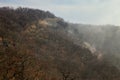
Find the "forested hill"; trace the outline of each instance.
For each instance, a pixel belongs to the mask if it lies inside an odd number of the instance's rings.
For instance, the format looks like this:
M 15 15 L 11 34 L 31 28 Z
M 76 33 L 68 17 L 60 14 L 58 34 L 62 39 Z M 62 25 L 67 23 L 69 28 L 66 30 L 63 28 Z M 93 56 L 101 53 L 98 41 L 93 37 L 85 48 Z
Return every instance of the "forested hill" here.
M 34 10 L 35 9 L 24 8 L 20 8 L 22 7 L 15 9 L 14 9 L 7 7 L 2 7 L 4 8 L 0 8 L 0 19 L 2 23 L 5 23 L 6 27 L 8 24 L 8 26 L 12 24 L 13 25 L 9 27 L 12 28 L 12 27 L 15 28 L 25 27 L 25 25 L 34 21 L 36 21 L 40 19 L 51 18 L 55 18 L 55 16 L 51 13 L 47 11 L 44 11 L 36 9 Z
M 89 44 L 90 43 L 85 43 L 79 38 L 72 36 L 70 31 L 68 30 L 69 28 L 69 23 L 65 22 L 62 18 L 57 17 L 51 13 L 47 11 L 37 10 L 39 9 L 21 8 L 14 9 L 7 7 L 2 7 L 4 8 L 0 8 L 0 80 L 120 80 L 120 70 L 115 66 L 110 63 L 107 59 L 103 57 L 101 53 L 97 51 L 94 51 Z

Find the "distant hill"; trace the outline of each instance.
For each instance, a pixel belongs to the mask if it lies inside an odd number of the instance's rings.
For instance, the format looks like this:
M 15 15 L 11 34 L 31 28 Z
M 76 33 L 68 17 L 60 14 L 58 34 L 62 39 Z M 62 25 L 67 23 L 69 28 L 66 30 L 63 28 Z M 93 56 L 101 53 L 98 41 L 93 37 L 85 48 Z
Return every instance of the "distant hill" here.
M 2 7 L 4 8 L 0 8 L 0 73 L 0 80 L 119 80 L 120 78 L 120 70 L 106 59 L 101 52 L 97 51 L 97 49 L 92 47 L 90 42 L 81 37 L 78 37 L 77 31 L 80 31 L 75 26 L 73 30 L 69 23 L 65 22 L 62 18 L 57 17 L 51 13 L 47 11 L 37 10 L 39 9 L 20 8 L 14 9 L 7 7 Z

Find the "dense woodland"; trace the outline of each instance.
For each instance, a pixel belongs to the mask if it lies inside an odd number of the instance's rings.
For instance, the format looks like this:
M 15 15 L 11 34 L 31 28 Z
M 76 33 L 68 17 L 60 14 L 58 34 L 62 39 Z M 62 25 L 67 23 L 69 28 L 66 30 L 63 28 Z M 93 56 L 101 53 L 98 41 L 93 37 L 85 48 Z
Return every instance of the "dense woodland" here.
M 1 8 L 0 9 L 0 80 L 120 80 L 120 70 L 115 66 L 107 59 L 103 56 L 99 57 L 100 52 L 98 51 L 93 52 L 87 47 L 88 46 L 83 44 L 85 39 L 81 38 L 82 34 L 78 39 L 77 37 L 72 35 L 69 29 L 71 28 L 70 25 L 61 18 L 57 17 L 48 11 L 44 11 L 36 9 L 24 8 L 19 8 L 15 9 L 7 7 L 3 7 Z

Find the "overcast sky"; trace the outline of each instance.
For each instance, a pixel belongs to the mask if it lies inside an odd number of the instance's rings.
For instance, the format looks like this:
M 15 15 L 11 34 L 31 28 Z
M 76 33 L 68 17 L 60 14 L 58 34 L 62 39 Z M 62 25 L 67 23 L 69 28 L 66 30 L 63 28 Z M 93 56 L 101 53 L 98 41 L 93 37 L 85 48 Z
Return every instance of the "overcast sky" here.
M 120 25 L 120 0 L 0 0 L 0 6 L 6 6 L 17 7 L 21 6 L 23 7 L 38 8 L 44 10 L 48 10 L 56 15 L 56 16 L 61 17 L 66 21 L 77 23 L 92 24 L 102 24 L 100 25 L 107 24 Z

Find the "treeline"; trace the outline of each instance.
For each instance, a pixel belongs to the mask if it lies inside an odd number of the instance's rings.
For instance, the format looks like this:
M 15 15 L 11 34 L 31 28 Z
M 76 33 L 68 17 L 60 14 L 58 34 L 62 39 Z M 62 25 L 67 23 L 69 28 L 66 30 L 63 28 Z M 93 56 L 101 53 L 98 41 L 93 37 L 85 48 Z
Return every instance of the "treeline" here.
M 3 7 L 1 8 L 0 9 L 0 20 L 3 20 L 3 22 L 7 22 L 6 23 L 11 21 L 12 22 L 16 22 L 20 24 L 18 25 L 25 26 L 26 24 L 26 23 L 37 20 L 41 19 L 50 18 L 55 18 L 54 14 L 53 14 L 48 11 L 44 11 L 36 9 L 24 8 L 20 7 L 16 9 L 15 9 L 8 7 Z

